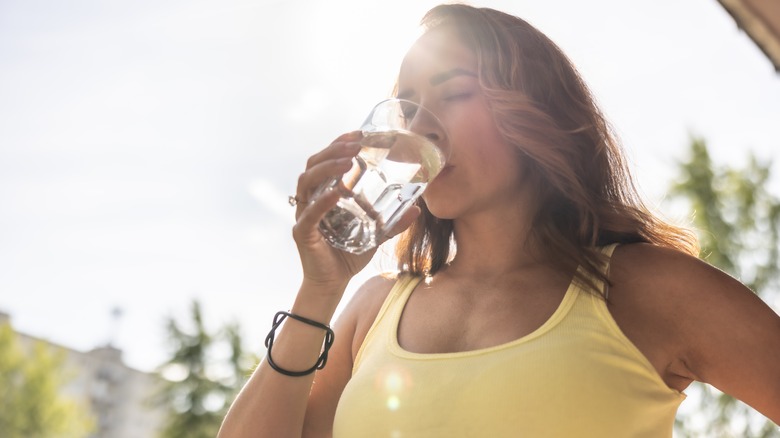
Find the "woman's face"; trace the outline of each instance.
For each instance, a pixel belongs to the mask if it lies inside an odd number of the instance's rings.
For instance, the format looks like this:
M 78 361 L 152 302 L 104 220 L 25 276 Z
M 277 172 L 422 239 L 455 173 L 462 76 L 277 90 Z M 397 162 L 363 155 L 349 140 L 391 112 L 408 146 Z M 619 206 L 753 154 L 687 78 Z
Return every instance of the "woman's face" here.
M 445 28 L 438 28 L 428 32 L 419 39 L 407 54 L 401 67 L 399 78 L 398 97 L 418 102 L 436 114 L 443 124 L 448 134 L 439 144 L 449 157 L 447 164 L 440 174 L 430 183 L 423 196 L 429 209 L 434 216 L 444 219 L 453 219 L 481 211 L 496 205 L 505 205 L 515 198 L 521 186 L 521 168 L 518 150 L 504 141 L 497 128 L 477 77 L 477 57 L 471 50 L 461 43 L 455 33 Z

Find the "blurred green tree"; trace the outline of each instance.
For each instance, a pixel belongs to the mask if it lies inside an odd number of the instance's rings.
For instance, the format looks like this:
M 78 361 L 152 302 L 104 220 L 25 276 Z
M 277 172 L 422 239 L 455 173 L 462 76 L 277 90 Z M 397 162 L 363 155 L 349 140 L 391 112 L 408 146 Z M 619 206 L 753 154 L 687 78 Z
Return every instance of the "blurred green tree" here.
M 62 390 L 68 381 L 63 352 L 56 350 L 42 342 L 35 342 L 32 346 L 23 345 L 9 323 L 1 323 L 0 328 L 0 435 L 5 438 L 54 437 L 81 437 L 88 436 L 94 424 L 87 407 L 63 394 Z
M 257 359 L 243 350 L 239 324 L 232 323 L 212 332 L 205 327 L 200 302 L 192 301 L 189 318 L 184 326 L 171 317 L 166 322 L 168 341 L 172 351 L 171 358 L 160 368 L 160 372 L 167 382 L 164 390 L 157 402 L 166 406 L 169 412 L 167 422 L 162 434 L 162 438 L 213 438 L 217 433 L 229 405 L 249 375 Z
M 692 138 L 688 158 L 679 163 L 679 181 L 674 183 L 670 191 L 670 200 L 681 200 L 693 214 L 693 225 L 697 229 L 701 246 L 701 258 L 734 276 L 767 302 L 777 299 L 780 282 L 780 200 L 768 190 L 771 177 L 771 162 L 762 163 L 753 154 L 749 155 L 746 167 L 741 169 L 715 165 L 710 156 L 705 140 L 701 138 Z M 695 383 L 686 391 L 699 406 L 695 412 L 678 415 L 675 428 L 677 435 L 685 437 L 780 437 L 780 428 L 745 404 L 705 384 Z

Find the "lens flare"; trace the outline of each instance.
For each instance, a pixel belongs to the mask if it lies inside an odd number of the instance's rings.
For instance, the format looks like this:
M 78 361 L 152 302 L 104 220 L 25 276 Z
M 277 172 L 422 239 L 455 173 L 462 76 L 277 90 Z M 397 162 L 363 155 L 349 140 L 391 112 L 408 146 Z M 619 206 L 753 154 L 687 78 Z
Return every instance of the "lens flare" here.
M 402 368 L 388 367 L 377 375 L 376 386 L 377 391 L 381 392 L 385 401 L 385 407 L 390 411 L 396 411 L 401 408 L 403 399 L 407 394 L 411 386 L 411 380 L 407 371 Z

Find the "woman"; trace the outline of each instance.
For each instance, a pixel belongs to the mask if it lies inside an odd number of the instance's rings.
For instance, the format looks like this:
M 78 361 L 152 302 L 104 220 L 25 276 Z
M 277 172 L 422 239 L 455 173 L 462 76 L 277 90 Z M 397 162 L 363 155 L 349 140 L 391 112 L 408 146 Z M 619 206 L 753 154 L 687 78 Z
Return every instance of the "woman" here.
M 450 152 L 449 164 L 428 187 L 418 207 L 408 213 L 394 231 L 403 232 L 397 250 L 401 275 L 370 279 L 357 293 L 334 325 L 335 339 L 326 355 L 320 352 L 333 341 L 327 327 L 350 279 L 366 265 L 372 254 L 356 256 L 329 248 L 317 230 L 318 221 L 338 200 L 335 191 L 311 200 L 312 193 L 326 178 L 346 172 L 359 148 L 360 133 L 345 134 L 310 159 L 297 187 L 297 222 L 293 231 L 305 276 L 288 320 L 272 340 L 272 359 L 263 361 L 235 401 L 224 422 L 220 436 L 405 436 L 649 437 L 670 436 L 676 410 L 692 380 L 707 382 L 751 405 L 777 423 L 780 418 L 780 317 L 740 283 L 696 258 L 697 248 L 693 236 L 654 217 L 639 202 L 614 137 L 580 77 L 556 45 L 524 21 L 493 10 L 448 4 L 432 9 L 422 21 L 427 30 L 406 55 L 400 70 L 397 94 L 430 108 L 444 124 L 449 139 L 439 146 Z M 445 137 L 429 131 L 432 140 Z

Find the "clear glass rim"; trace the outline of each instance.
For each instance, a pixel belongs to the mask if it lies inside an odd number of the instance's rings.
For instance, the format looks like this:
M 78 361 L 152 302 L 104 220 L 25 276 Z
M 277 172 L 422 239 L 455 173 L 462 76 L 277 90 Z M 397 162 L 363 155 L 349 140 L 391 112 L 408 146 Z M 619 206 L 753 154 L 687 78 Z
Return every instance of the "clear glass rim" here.
M 431 117 L 434 122 L 438 125 L 439 130 L 444 134 L 444 138 L 439 141 L 449 139 L 449 135 L 443 123 L 435 113 L 420 103 L 407 99 L 392 97 L 383 100 L 374 105 L 366 121 L 362 124 L 360 129 L 364 134 L 384 131 L 381 129 L 366 129 L 372 126 L 376 126 L 371 123 L 372 117 L 378 108 L 391 102 L 406 103 L 413 105 L 419 109 L 422 109 L 425 113 Z M 405 131 L 419 136 L 420 134 L 404 128 Z

